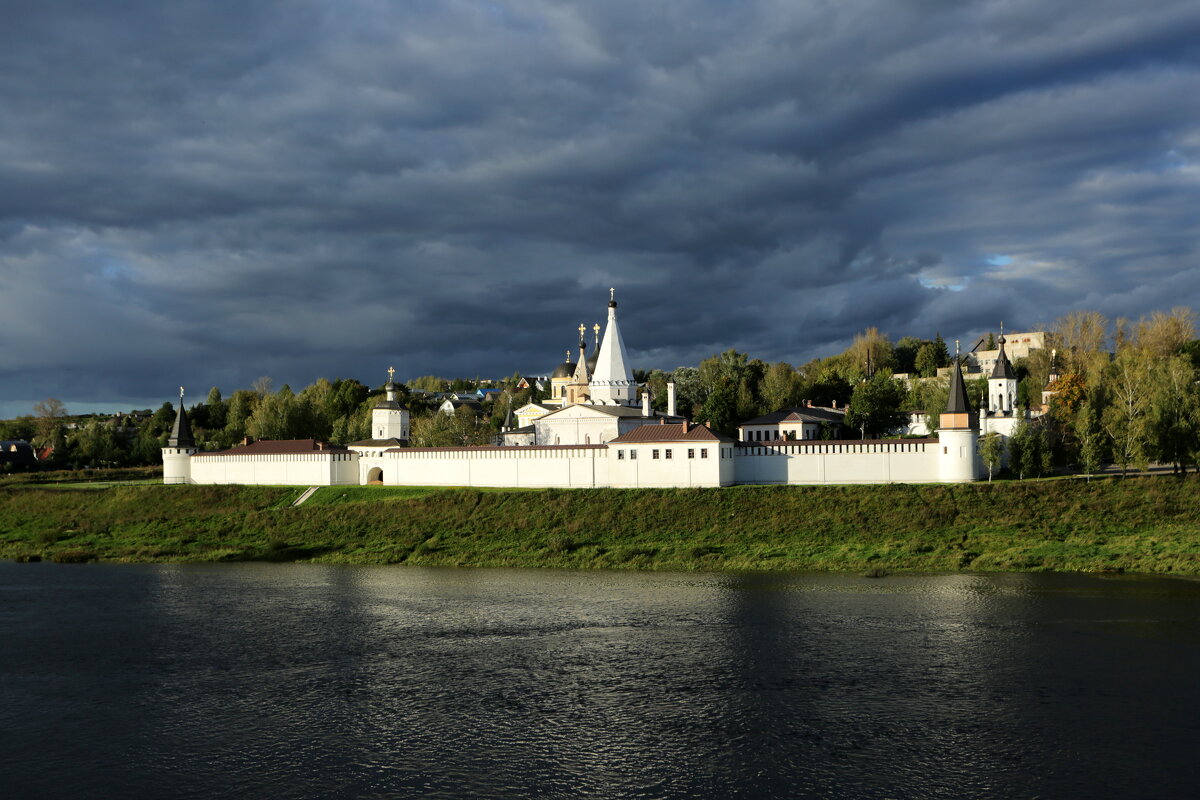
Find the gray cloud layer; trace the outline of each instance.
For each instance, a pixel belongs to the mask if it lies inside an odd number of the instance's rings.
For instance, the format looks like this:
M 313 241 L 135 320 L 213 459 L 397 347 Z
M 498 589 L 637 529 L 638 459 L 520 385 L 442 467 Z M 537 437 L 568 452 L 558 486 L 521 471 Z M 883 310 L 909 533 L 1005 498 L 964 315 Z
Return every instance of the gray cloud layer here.
M 618 286 L 626 338 L 637 366 L 672 368 L 731 346 L 771 359 L 803 360 L 832 352 L 867 324 L 898 334 L 964 336 L 995 325 L 1036 326 L 1076 307 L 1130 316 L 1183 303 L 1198 308 L 1200 9 L 1194 2 L 895 2 L 602 2 L 189 2 L 58 3 L 6 9 L 0 48 L 0 402 L 55 395 L 84 401 L 167 397 L 178 383 L 235 388 L 264 373 L 299 384 L 324 374 L 376 379 L 391 362 L 405 375 L 548 372 L 571 344 L 576 324 L 602 319 L 608 286 Z

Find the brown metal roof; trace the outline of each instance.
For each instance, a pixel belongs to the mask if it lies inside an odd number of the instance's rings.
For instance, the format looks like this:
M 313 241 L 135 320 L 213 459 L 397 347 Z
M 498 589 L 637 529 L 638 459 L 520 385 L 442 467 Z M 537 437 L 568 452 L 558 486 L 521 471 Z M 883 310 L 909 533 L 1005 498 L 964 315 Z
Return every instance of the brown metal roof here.
M 690 441 L 734 441 L 729 437 L 713 431 L 705 426 L 685 422 L 678 424 L 652 424 L 642 425 L 610 441 L 609 444 L 622 444 L 652 442 Z
M 203 456 L 278 455 L 316 453 L 323 452 L 344 453 L 349 452 L 346 448 L 312 439 L 298 439 L 296 440 L 259 440 L 235 446 L 225 451 L 207 452 L 197 453 L 196 456 Z
M 602 450 L 607 448 L 606 444 L 583 445 L 547 445 L 513 446 L 490 445 L 478 446 L 421 447 L 406 447 L 390 449 L 384 452 L 476 452 L 497 451 L 501 452 L 595 450 Z
M 738 426 L 770 424 L 788 421 L 823 422 L 844 422 L 845 410 L 820 407 L 787 407 L 739 424 Z

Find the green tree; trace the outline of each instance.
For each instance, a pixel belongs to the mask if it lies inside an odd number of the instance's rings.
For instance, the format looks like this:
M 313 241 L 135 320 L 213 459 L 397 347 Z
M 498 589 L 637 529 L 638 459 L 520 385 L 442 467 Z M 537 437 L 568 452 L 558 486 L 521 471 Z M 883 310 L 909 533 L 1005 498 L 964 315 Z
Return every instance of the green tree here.
M 1099 471 L 1103 462 L 1105 437 L 1100 425 L 1100 410 L 1098 401 L 1089 400 L 1082 405 L 1074 423 L 1074 432 L 1079 449 L 1079 459 L 1082 470 L 1087 474 L 1089 482 L 1092 475 Z
M 709 394 L 697 416 L 697 421 L 703 423 L 707 422 L 711 427 L 726 434 L 732 435 L 736 432 L 737 392 L 737 385 L 732 377 L 724 376 L 719 378 L 715 386 Z
M 905 391 L 901 384 L 892 378 L 890 373 L 883 371 L 856 386 L 852 394 L 845 419 L 847 426 L 860 430 L 863 439 L 870 433 L 871 438 L 875 438 L 902 425 L 908 417 L 901 409 L 905 396 Z
M 939 355 L 937 350 L 937 346 L 933 343 L 925 343 L 920 346 L 915 355 L 914 364 L 914 370 L 920 377 L 927 378 L 935 376 L 938 367 Z
M 935 354 L 937 358 L 937 362 L 936 366 L 939 368 L 949 366 L 951 361 L 945 341 L 938 331 L 934 340 Z
M 1200 447 L 1200 390 L 1197 386 L 1197 372 L 1186 357 L 1175 355 L 1155 360 L 1151 370 L 1151 387 L 1148 425 L 1150 432 L 1151 452 L 1158 461 L 1171 463 L 1174 474 L 1185 474 L 1187 465 Z
M 1003 438 L 996 432 L 991 432 L 982 437 L 980 444 L 980 453 L 983 461 L 988 470 L 988 481 L 992 481 L 993 473 L 999 470 L 1004 450 Z
M 39 446 L 52 446 L 56 436 L 62 433 L 64 420 L 67 416 L 66 406 L 59 400 L 55 398 L 47 398 L 46 400 L 35 403 L 33 407 L 37 432 L 37 437 L 33 443 Z
M 1130 467 L 1143 467 L 1147 464 L 1150 447 L 1149 413 L 1150 409 L 1150 392 L 1149 357 L 1142 351 L 1129 347 L 1119 352 L 1106 373 L 1105 382 L 1111 401 L 1105 412 L 1103 426 L 1111 443 L 1113 460 L 1121 466 L 1123 476 Z
M 761 395 L 763 404 L 767 412 L 795 405 L 799 402 L 801 385 L 799 376 L 791 364 L 784 362 L 775 362 L 768 366 L 763 377 L 761 388 Z

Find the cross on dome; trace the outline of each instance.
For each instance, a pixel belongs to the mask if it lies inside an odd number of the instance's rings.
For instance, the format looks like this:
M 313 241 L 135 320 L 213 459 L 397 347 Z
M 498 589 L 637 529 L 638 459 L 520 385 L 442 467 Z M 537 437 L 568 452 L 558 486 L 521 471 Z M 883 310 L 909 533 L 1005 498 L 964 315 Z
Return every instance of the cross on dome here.
M 395 372 L 395 371 L 394 367 L 389 366 L 388 370 L 387 371 L 389 375 L 389 381 L 390 383 L 393 379 Z

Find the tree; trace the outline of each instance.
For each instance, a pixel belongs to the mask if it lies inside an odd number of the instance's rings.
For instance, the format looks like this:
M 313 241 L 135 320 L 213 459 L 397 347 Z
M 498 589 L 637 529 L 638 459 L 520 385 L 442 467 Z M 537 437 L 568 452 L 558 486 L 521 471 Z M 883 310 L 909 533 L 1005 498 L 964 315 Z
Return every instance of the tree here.
M 712 428 L 732 436 L 736 429 L 737 391 L 737 386 L 731 377 L 721 377 L 705 401 L 697 417 L 697 421 L 709 424 Z
M 917 371 L 916 362 L 916 357 L 923 345 L 928 345 L 932 347 L 932 343 L 910 336 L 906 336 L 897 341 L 893 349 L 894 369 L 896 373 L 910 374 Z
M 1064 371 L 1087 374 L 1098 366 L 1098 356 L 1102 356 L 1106 349 L 1108 324 L 1106 318 L 1097 311 L 1074 311 L 1057 320 L 1053 327 L 1053 336 L 1060 346 L 1060 356 L 1064 361 Z
M 901 409 L 905 394 L 902 385 L 891 377 L 887 371 L 878 373 L 870 379 L 856 386 L 850 400 L 845 420 L 849 427 L 859 429 L 864 439 L 870 434 L 874 439 L 880 434 L 893 430 L 903 424 L 907 416 Z
M 846 352 L 849 367 L 855 377 L 869 377 L 882 370 L 891 371 L 895 365 L 894 350 L 886 335 L 880 333 L 877 328 L 871 327 L 861 333 L 855 335 L 853 343 Z
M 1196 337 L 1196 314 L 1188 307 L 1176 307 L 1169 313 L 1157 311 L 1139 321 L 1134 331 L 1134 342 L 1137 347 L 1159 358 L 1166 358 L 1179 353 L 1184 346 Z
M 1008 447 L 1010 468 L 1017 474 L 1018 478 L 1023 480 L 1033 460 L 1030 451 L 1034 446 L 1029 426 L 1023 422 L 1018 422 L 1009 438 Z
M 1120 465 L 1124 476 L 1130 466 L 1141 467 L 1146 466 L 1149 449 L 1149 358 L 1144 352 L 1131 348 L 1127 348 L 1117 355 L 1106 375 L 1105 382 L 1112 400 L 1105 412 L 1103 426 L 1111 442 L 1114 461 Z
M 1004 445 L 1002 437 L 996 432 L 991 432 L 982 437 L 980 444 L 980 453 L 984 463 L 988 470 L 988 481 L 992 481 L 993 473 L 999 469 L 1004 451 Z
M 1090 481 L 1091 476 L 1098 472 L 1102 464 L 1104 452 L 1104 435 L 1100 425 L 1100 411 L 1098 401 L 1090 400 L 1082 405 L 1075 420 L 1074 433 L 1079 446 L 1079 455 L 1080 465 Z
M 1088 388 L 1084 377 L 1079 373 L 1068 373 L 1061 376 L 1053 386 L 1053 393 L 1050 398 L 1050 414 L 1067 425 L 1072 424 L 1078 410 L 1085 400 Z
M 269 376 L 264 375 L 254 380 L 251 387 L 253 392 L 260 397 L 264 397 L 271 393 L 271 388 L 274 380 Z
M 1189 360 L 1183 356 L 1175 355 L 1164 359 L 1156 360 L 1151 370 L 1151 390 L 1148 426 L 1152 453 L 1158 461 L 1171 463 L 1174 474 L 1185 474 L 1188 465 L 1200 447 L 1200 394 L 1196 382 L 1197 375 Z
M 671 379 L 676 385 L 677 409 L 682 415 L 693 417 L 697 415 L 708 394 L 700 379 L 698 368 L 682 366 L 675 369 L 671 374 Z
M 937 367 L 940 368 L 950 365 L 950 356 L 945 342 L 939 331 L 937 332 L 934 340 L 935 352 L 937 359 Z
M 38 435 L 35 443 L 39 446 L 51 446 L 56 435 L 62 432 L 63 419 L 67 416 L 66 406 L 57 398 L 47 398 L 46 400 L 35 403 L 33 407 Z
M 914 363 L 914 369 L 920 377 L 926 378 L 935 376 L 937 371 L 939 358 L 935 343 L 924 343 L 917 351 Z
M 762 380 L 761 392 L 762 402 L 768 412 L 797 404 L 799 402 L 800 378 L 790 363 L 783 362 L 775 362 L 768 366 Z

